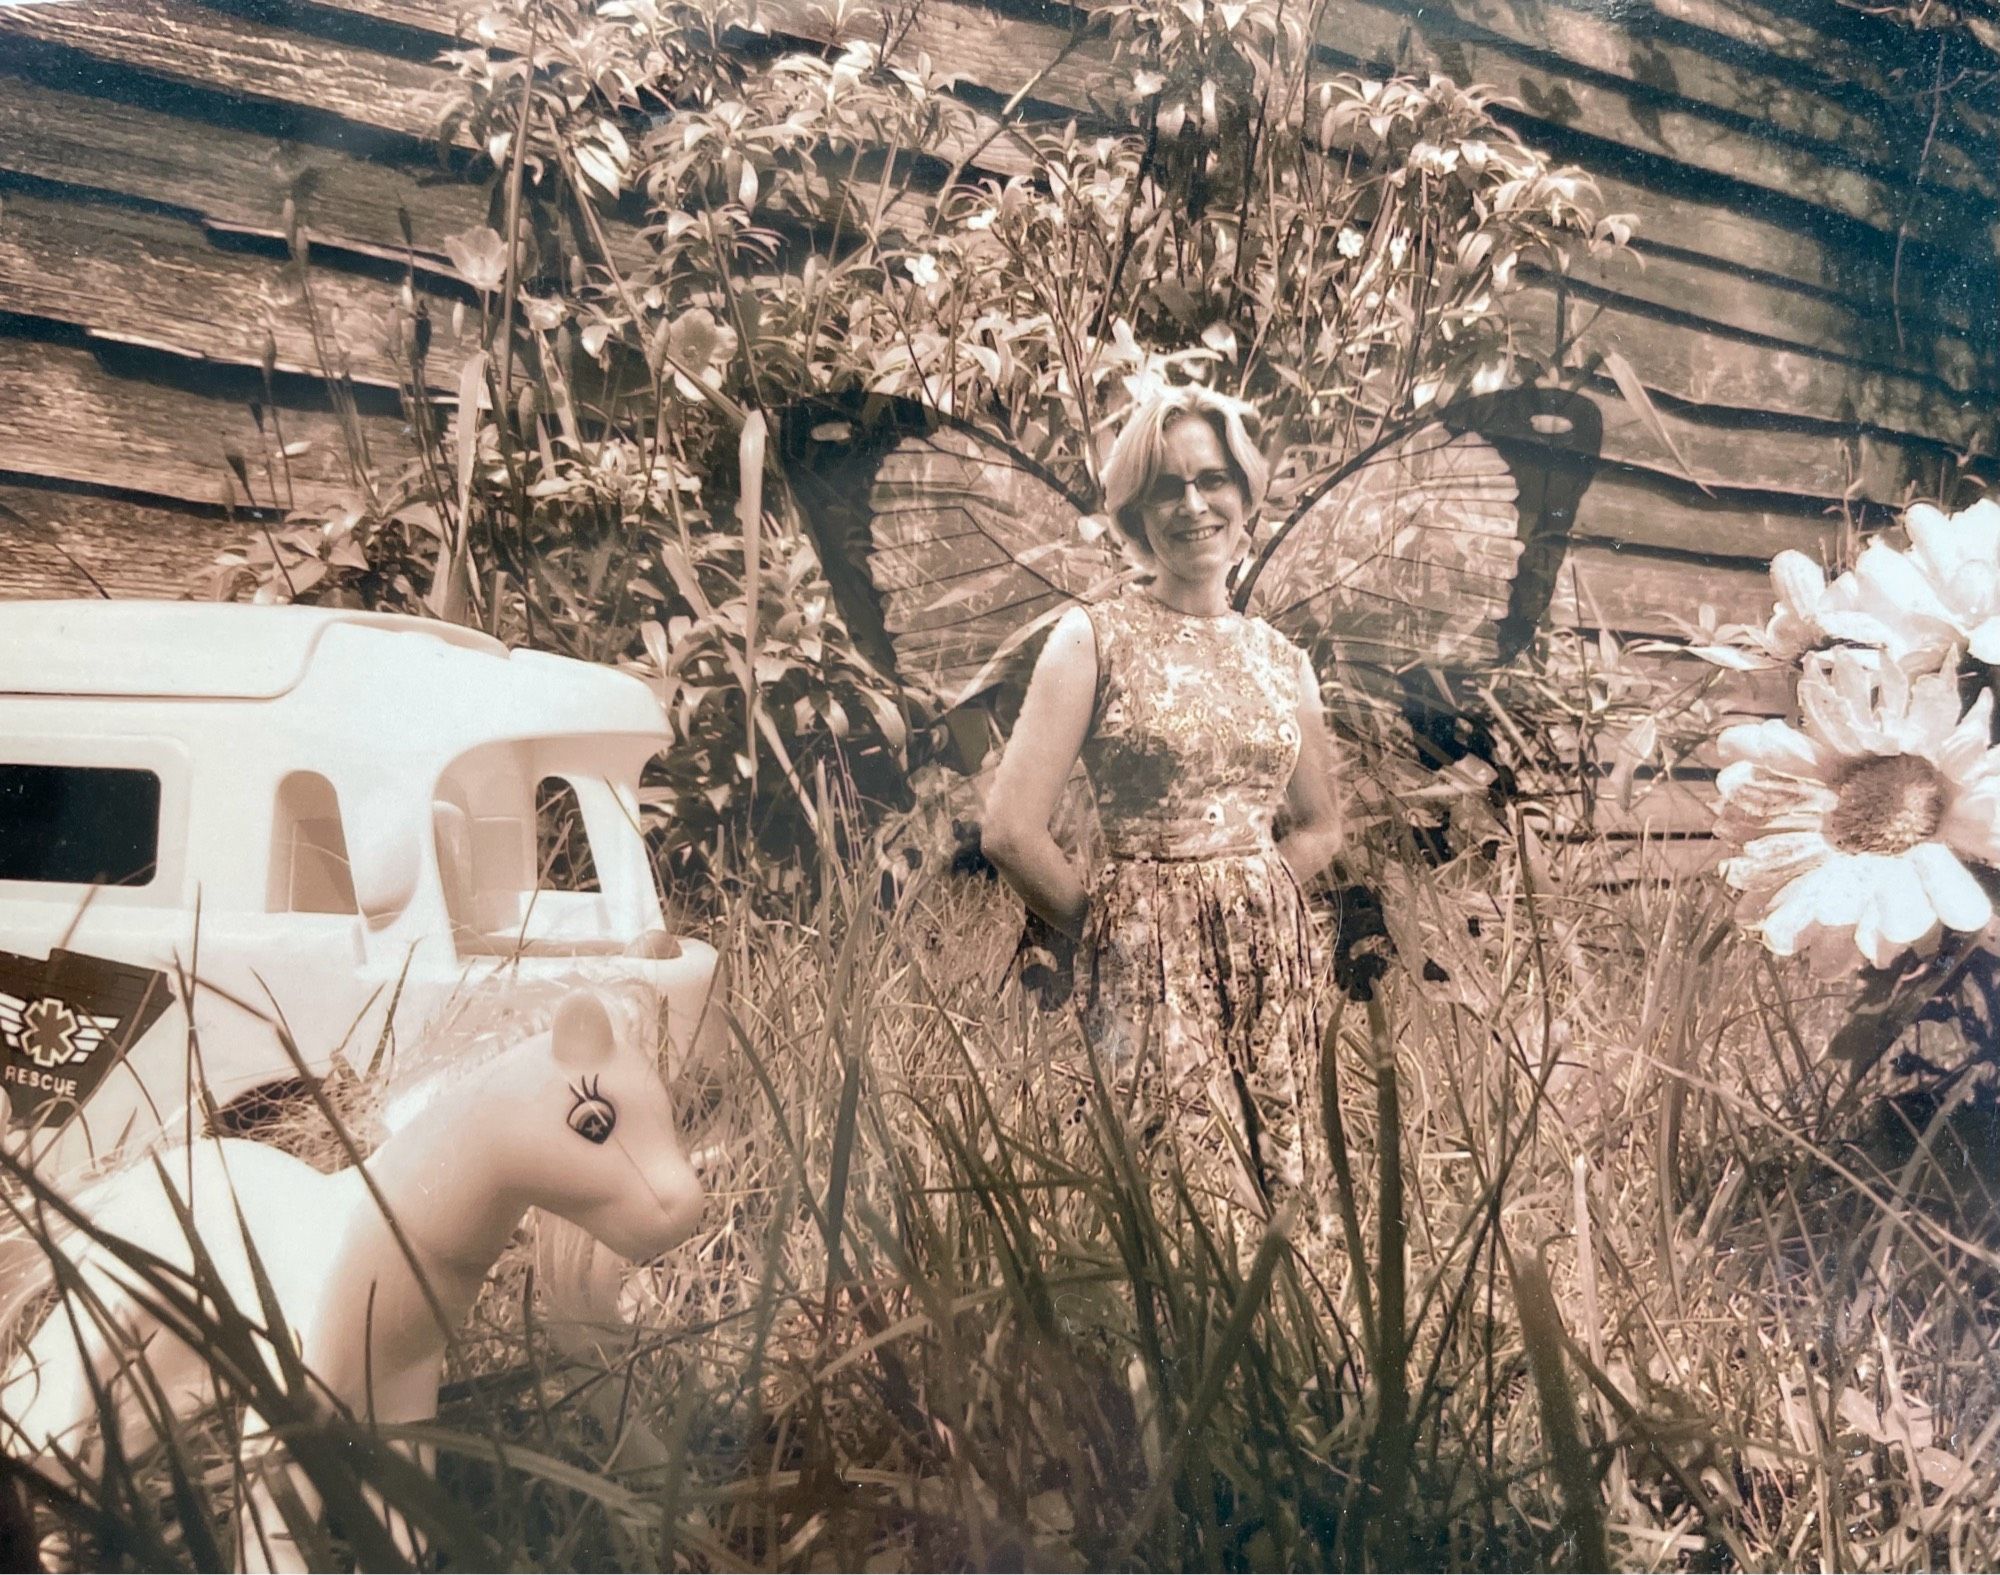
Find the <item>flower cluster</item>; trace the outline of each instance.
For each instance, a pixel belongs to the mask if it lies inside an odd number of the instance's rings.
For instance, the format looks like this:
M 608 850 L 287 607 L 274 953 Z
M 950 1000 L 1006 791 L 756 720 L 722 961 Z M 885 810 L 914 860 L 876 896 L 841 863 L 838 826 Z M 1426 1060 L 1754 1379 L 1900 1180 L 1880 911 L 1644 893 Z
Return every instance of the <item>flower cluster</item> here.
M 1991 688 L 1964 704 L 1970 664 L 2000 663 L 2000 502 L 1983 501 L 1954 516 L 1920 503 L 1907 511 L 1908 549 L 1873 542 L 1833 583 L 1802 553 L 1784 552 L 1772 564 L 1775 610 L 1766 626 L 1727 628 L 1695 653 L 1733 669 L 1797 666 L 1797 726 L 1777 719 L 1736 725 L 1721 732 L 1718 832 L 1739 849 L 1722 867 L 1726 880 L 1743 895 L 1738 914 L 1777 955 L 1807 954 L 1823 972 L 1889 966 L 1907 951 L 1933 946 L 1943 931 L 1979 932 L 1996 919 L 1987 881 L 2000 882 L 2000 748 L 1993 747 Z

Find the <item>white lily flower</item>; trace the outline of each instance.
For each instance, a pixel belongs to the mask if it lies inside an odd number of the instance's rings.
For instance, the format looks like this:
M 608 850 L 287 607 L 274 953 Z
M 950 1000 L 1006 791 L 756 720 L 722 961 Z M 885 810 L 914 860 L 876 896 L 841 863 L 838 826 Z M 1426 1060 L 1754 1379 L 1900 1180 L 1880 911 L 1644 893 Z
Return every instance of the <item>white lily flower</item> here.
M 1743 896 L 1738 915 L 1780 957 L 1808 950 L 1820 966 L 1851 969 L 1862 958 L 1880 968 L 1944 930 L 1975 932 L 1993 921 L 1993 902 L 1967 865 L 2000 866 L 2000 749 L 1991 746 L 1991 693 L 1962 710 L 1953 670 L 1913 675 L 1896 663 L 1863 651 L 1842 650 L 1809 659 L 1799 687 L 1803 728 L 1772 719 L 1723 731 L 1718 832 L 1743 848 L 1723 865 L 1724 876 Z
M 1913 504 L 1904 515 L 1911 545 L 1906 554 L 1877 543 L 1864 552 L 1855 572 L 1877 601 L 1901 612 L 1905 621 L 1923 628 L 1935 645 L 1965 644 L 1980 662 L 2000 662 L 2000 502 L 1985 499 L 1950 517 L 1929 504 Z

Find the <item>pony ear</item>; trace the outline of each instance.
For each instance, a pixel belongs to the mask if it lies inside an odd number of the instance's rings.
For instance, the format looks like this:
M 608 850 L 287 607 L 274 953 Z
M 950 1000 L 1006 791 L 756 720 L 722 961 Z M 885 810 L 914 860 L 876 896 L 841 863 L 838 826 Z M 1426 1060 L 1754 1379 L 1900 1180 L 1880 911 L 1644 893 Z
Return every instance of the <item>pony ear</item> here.
M 609 1014 L 604 1004 L 593 991 L 577 991 L 567 996 L 558 1008 L 551 1029 L 553 1055 L 559 1064 L 575 1070 L 588 1070 L 609 1061 L 615 1049 L 615 1034 Z

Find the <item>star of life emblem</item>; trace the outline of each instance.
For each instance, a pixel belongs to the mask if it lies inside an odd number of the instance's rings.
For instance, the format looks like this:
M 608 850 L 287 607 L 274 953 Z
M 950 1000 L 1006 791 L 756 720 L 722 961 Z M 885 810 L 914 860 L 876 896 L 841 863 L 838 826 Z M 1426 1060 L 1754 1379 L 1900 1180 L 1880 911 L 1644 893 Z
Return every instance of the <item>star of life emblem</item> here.
M 118 1018 L 76 1011 L 63 1001 L 47 995 L 30 1002 L 0 990 L 0 1040 L 9 1049 L 24 1052 L 37 1066 L 51 1070 L 75 1061 L 85 1061 L 117 1026 Z
M 12 1122 L 46 1127 L 66 1125 L 136 1042 L 153 1026 L 173 998 L 164 975 L 158 971 L 57 948 L 43 960 L 0 951 L 0 1090 Z

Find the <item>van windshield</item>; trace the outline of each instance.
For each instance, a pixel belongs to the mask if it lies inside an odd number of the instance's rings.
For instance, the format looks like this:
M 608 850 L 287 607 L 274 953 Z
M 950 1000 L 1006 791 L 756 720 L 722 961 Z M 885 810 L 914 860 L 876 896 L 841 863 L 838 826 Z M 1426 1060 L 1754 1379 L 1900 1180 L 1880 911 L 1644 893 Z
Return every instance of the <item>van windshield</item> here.
M 156 773 L 141 769 L 0 762 L 0 880 L 85 885 L 144 886 L 153 881 L 157 868 L 162 782 Z

